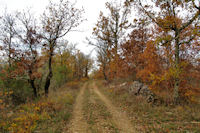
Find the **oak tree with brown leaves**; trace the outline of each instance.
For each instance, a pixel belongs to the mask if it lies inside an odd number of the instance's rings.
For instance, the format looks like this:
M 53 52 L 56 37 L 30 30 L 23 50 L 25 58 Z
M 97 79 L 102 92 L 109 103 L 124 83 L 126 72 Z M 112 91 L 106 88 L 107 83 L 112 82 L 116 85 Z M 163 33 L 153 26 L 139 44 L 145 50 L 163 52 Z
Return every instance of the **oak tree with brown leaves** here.
M 96 44 L 92 44 L 96 46 L 98 55 L 98 59 L 101 63 L 102 71 L 105 79 L 107 80 L 109 76 L 113 77 L 117 75 L 119 68 L 118 63 L 120 59 L 119 53 L 120 49 L 120 45 L 126 32 L 126 31 L 130 26 L 130 24 L 128 20 L 128 17 L 130 13 L 130 7 L 122 5 L 116 2 L 107 2 L 105 5 L 109 12 L 109 13 L 106 17 L 101 11 L 99 17 L 97 21 L 96 25 L 93 29 L 93 33 L 94 37 L 97 41 Z
M 194 0 L 184 1 L 176 0 L 178 1 L 170 0 L 165 1 L 159 0 L 153 1 L 153 0 L 147 3 L 143 0 L 139 0 L 133 1 L 132 0 L 128 2 L 130 2 L 135 4 L 139 10 L 143 12 L 146 16 L 148 16 L 150 20 L 160 28 L 161 28 L 163 32 L 167 33 L 163 38 L 163 35 L 161 40 L 160 38 L 160 44 L 162 45 L 169 44 L 174 47 L 174 56 L 173 65 L 175 73 L 174 74 L 174 101 L 177 105 L 180 101 L 180 78 L 181 67 L 180 54 L 180 50 L 183 45 L 187 45 L 191 43 L 197 36 L 197 33 L 195 29 L 197 28 L 197 24 L 199 23 L 198 17 L 200 14 L 200 7 L 198 6 Z M 184 33 L 189 32 L 193 34 L 186 34 Z M 151 10 L 155 8 L 159 9 L 157 10 Z M 186 12 L 183 16 L 182 12 Z M 190 31 L 188 31 L 188 28 L 190 28 Z

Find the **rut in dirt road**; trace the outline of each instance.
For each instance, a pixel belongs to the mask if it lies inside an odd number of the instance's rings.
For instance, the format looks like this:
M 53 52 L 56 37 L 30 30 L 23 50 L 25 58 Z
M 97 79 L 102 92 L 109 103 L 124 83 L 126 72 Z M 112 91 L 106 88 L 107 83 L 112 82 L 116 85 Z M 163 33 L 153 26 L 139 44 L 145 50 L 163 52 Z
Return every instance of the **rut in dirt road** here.
M 108 109 L 108 111 L 112 114 L 114 122 L 115 122 L 118 127 L 119 130 L 120 128 L 120 133 L 134 133 L 136 132 L 133 126 L 129 120 L 126 114 L 124 114 L 126 113 L 121 111 L 112 104 L 111 101 L 110 101 L 99 91 L 97 86 L 96 85 L 94 81 L 93 85 L 94 89 L 93 89 L 94 91 L 105 104 Z
M 83 116 L 82 107 L 83 109 L 82 105 L 83 105 L 82 101 L 83 103 L 83 95 L 85 90 L 87 86 L 87 83 L 85 83 L 81 89 L 77 97 L 74 108 L 73 116 L 72 120 L 70 124 L 70 128 L 68 132 L 69 133 L 87 133 L 87 124 L 84 119 Z
M 94 91 L 93 88 L 93 84 L 91 84 L 87 87 L 90 88 L 86 90 L 84 94 L 84 103 L 83 107 L 85 119 L 87 121 L 88 127 L 88 133 L 119 133 L 119 130 L 113 120 L 112 117 L 111 113 L 108 110 L 105 104 L 104 103 Z

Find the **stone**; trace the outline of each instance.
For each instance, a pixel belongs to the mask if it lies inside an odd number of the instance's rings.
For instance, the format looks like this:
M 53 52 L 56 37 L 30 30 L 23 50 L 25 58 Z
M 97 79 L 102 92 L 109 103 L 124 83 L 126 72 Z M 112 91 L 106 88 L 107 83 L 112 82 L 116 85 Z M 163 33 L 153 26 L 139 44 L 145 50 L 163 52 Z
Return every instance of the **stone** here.
M 148 86 L 147 85 L 143 85 L 140 90 L 140 94 L 147 97 L 149 95 L 153 93 L 150 91 Z
M 134 81 L 130 86 L 129 89 L 129 93 L 132 94 L 138 95 L 139 94 L 141 87 L 142 89 L 143 84 L 138 81 Z
M 157 99 L 155 94 L 150 90 L 148 86 L 138 81 L 134 81 L 131 85 L 130 83 L 129 90 L 129 92 L 130 94 L 139 95 L 143 96 L 147 101 L 149 103 L 154 103 L 159 99 Z

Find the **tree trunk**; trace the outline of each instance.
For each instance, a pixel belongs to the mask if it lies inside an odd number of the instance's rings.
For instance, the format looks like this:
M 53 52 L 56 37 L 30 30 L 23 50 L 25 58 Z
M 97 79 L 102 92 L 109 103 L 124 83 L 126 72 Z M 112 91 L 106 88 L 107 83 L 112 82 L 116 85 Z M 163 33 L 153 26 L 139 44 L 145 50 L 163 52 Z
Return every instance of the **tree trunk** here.
M 174 92 L 174 102 L 175 104 L 179 104 L 180 100 L 179 91 L 179 86 L 180 82 L 179 75 L 179 51 L 180 53 L 179 44 L 179 37 L 178 36 L 179 34 L 177 30 L 175 33 L 176 40 L 175 38 L 175 72 L 176 70 L 175 75 L 176 73 L 175 77 Z
M 35 86 L 34 81 L 36 80 L 32 79 L 34 80 L 30 80 L 30 83 L 34 93 L 34 97 L 37 97 L 37 88 Z
M 34 96 L 35 97 L 37 97 L 37 87 L 36 87 L 34 82 L 36 81 L 34 80 L 36 79 L 32 78 L 33 71 L 32 73 L 32 68 L 30 68 L 29 73 L 29 79 L 30 77 L 29 82 L 33 90 Z
M 45 86 L 45 96 L 48 97 L 48 95 L 50 83 L 51 78 L 50 77 L 50 73 L 49 73 L 46 79 Z
M 107 82 L 108 79 L 105 71 L 106 71 L 106 67 L 104 63 L 103 68 L 103 72 L 104 78 Z
M 9 68 L 11 68 L 11 48 L 12 36 L 10 35 L 9 39 L 8 52 L 8 58 Z
M 85 78 L 88 78 L 88 67 L 86 65 L 85 72 Z
M 52 69 L 52 61 L 53 51 L 51 47 L 50 51 L 48 65 L 49 72 L 46 79 L 45 84 L 45 89 L 44 87 L 45 91 L 45 96 L 47 97 L 48 96 L 49 88 L 52 76 L 53 76 Z

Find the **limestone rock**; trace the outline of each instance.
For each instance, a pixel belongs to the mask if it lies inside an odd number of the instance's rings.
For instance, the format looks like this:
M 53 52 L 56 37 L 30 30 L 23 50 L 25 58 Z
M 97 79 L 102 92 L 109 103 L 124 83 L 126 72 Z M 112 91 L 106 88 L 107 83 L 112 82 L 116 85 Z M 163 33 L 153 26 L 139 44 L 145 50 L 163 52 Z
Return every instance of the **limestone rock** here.
M 132 94 L 138 95 L 139 94 L 141 89 L 143 85 L 143 84 L 138 81 L 134 81 L 130 86 L 129 89 L 129 93 Z
M 130 83 L 129 90 L 129 92 L 130 94 L 139 95 L 143 96 L 147 101 L 149 103 L 155 103 L 157 100 L 156 95 L 150 90 L 148 86 L 138 81 L 134 81 L 131 85 Z

